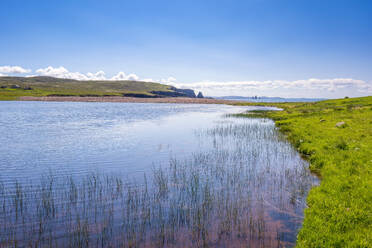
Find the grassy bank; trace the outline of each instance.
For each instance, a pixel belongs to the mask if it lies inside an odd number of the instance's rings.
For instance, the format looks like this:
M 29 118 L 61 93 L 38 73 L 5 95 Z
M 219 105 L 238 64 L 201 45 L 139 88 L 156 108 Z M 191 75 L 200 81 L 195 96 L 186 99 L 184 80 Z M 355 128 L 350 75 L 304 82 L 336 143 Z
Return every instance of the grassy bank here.
M 50 90 L 41 88 L 37 88 L 30 90 L 24 90 L 23 88 L 15 89 L 5 88 L 7 89 L 0 89 L 0 101 L 5 101 L 16 100 L 23 96 L 31 96 L 36 97 L 51 96 L 55 95 L 62 96 L 102 96 L 106 95 L 111 96 L 119 96 L 122 94 L 116 93 L 112 93 L 104 94 L 101 92 L 93 91 L 89 91 L 67 90 Z
M 287 136 L 289 140 L 311 163 L 311 170 L 319 175 L 322 180 L 320 186 L 314 188 L 310 191 L 307 201 L 308 207 L 305 211 L 305 217 L 302 229 L 298 234 L 297 247 L 372 247 L 372 102 L 372 97 L 364 97 L 362 98 L 355 98 L 323 101 L 315 103 L 287 103 L 269 104 L 265 103 L 259 104 L 281 107 L 284 111 L 256 112 L 247 114 L 243 116 L 265 116 L 275 120 L 277 127 Z M 247 103 L 241 105 L 254 105 Z

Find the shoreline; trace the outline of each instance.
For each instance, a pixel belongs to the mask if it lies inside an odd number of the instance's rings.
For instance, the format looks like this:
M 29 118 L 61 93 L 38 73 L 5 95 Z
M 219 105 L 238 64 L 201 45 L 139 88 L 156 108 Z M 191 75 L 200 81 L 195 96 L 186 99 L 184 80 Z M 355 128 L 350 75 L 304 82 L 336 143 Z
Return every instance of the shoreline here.
M 91 97 L 69 96 L 50 96 L 40 97 L 26 96 L 22 96 L 17 100 L 22 101 L 41 101 L 64 102 L 113 102 L 136 103 L 169 103 L 192 104 L 236 104 L 238 101 L 226 100 L 215 99 L 203 98 L 192 98 L 180 97 L 158 98 L 149 98 L 127 97 L 114 96 L 96 97 Z
M 310 164 L 310 170 L 318 176 L 321 181 L 319 185 L 311 189 L 307 196 L 307 206 L 304 213 L 304 220 L 297 236 L 296 247 L 334 247 L 340 244 L 346 244 L 352 247 L 364 247 L 371 242 L 371 219 L 370 215 L 372 198 L 369 193 L 371 188 L 371 149 L 372 144 L 371 133 L 367 131 L 371 128 L 372 104 L 372 96 L 367 97 L 336 99 L 310 103 L 275 103 L 276 107 L 280 107 L 284 111 L 256 112 L 252 116 L 272 119 L 280 131 L 293 146 Z M 252 117 L 248 113 L 239 116 Z

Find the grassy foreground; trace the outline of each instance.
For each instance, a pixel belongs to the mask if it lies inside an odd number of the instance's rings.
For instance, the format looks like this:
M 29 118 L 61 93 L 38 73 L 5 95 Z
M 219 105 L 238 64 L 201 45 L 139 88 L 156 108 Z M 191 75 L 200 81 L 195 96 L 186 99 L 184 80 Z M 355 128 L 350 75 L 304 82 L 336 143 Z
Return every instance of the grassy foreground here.
M 271 104 L 263 103 L 259 105 L 272 105 L 285 109 L 282 111 L 256 112 L 244 114 L 246 116 L 263 116 L 271 118 L 275 121 L 278 128 L 287 136 L 290 141 L 310 162 L 310 169 L 321 177 L 321 184 L 310 191 L 307 200 L 308 207 L 305 211 L 305 217 L 303 226 L 298 235 L 297 247 L 372 247 L 372 97 L 330 100 L 313 103 L 285 103 Z M 244 103 L 240 105 L 257 105 L 257 103 Z

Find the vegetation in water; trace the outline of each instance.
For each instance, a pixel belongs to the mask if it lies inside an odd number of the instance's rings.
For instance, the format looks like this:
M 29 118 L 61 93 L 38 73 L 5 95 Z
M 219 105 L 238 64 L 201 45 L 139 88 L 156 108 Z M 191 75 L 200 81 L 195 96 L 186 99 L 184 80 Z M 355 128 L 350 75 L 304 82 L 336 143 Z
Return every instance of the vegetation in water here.
M 155 165 L 152 173 L 143 175 L 143 180 L 136 180 L 118 176 L 88 175 L 82 178 L 70 177 L 46 176 L 39 182 L 4 182 L 0 188 L 0 247 L 163 247 L 285 247 L 293 245 L 297 231 L 301 224 L 306 195 L 308 191 L 316 181 L 307 169 L 308 165 L 277 131 L 272 121 L 264 119 L 239 123 L 226 122 L 218 124 L 215 128 L 195 131 L 201 142 L 210 142 L 206 151 L 202 150 L 185 159 L 171 158 L 167 165 Z
M 349 98 L 311 103 L 241 103 L 240 105 L 267 105 L 279 107 L 284 111 L 257 112 L 241 114 L 240 116 L 250 117 L 255 116 L 268 117 L 274 119 L 277 126 L 287 137 L 300 153 L 310 161 L 310 169 L 321 176 L 321 184 L 310 191 L 307 201 L 309 207 L 305 211 L 305 217 L 303 226 L 299 233 L 297 243 L 297 247 L 371 247 L 372 241 L 372 97 L 365 97 L 361 98 Z

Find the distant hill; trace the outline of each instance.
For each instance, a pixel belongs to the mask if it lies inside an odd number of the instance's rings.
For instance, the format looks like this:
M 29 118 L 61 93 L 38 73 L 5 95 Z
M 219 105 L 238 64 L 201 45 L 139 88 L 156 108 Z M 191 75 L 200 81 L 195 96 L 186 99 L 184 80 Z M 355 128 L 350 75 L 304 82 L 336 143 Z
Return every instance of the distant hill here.
M 214 97 L 215 99 L 232 100 L 240 101 L 259 102 L 314 102 L 318 101 L 327 100 L 324 98 L 289 98 L 273 97 L 269 97 L 261 96 L 263 97 L 254 96 L 250 97 L 238 96 L 225 96 L 221 97 Z
M 172 86 L 152 82 L 132 81 L 113 81 L 109 80 L 99 81 L 81 81 L 77 80 L 56 78 L 52 77 L 39 76 L 37 77 L 0 77 L 0 100 L 14 100 L 21 96 L 118 96 L 141 97 L 196 97 L 194 91 L 189 89 L 178 89 Z

